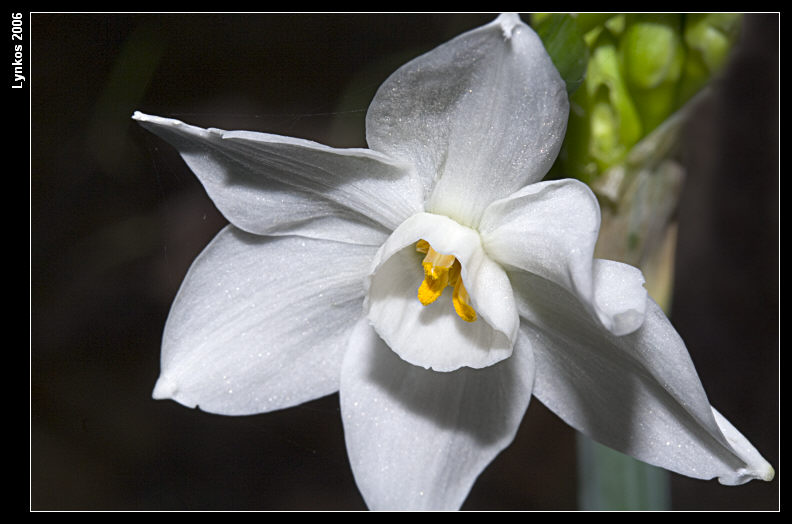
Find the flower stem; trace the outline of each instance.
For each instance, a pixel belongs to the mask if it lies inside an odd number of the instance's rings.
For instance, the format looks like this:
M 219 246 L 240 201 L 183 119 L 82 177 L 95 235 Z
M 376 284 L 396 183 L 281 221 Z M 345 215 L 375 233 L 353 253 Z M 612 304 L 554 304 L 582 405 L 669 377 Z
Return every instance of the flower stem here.
M 659 468 L 643 463 L 595 442 L 581 434 L 577 434 L 578 471 L 578 502 L 580 510 L 670 510 L 670 492 L 669 473 Z

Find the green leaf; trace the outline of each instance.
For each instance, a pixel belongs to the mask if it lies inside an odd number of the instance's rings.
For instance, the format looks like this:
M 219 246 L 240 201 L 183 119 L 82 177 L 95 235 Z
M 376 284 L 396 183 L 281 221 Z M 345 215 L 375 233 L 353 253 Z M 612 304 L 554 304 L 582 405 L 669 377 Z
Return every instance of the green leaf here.
M 571 94 L 581 85 L 585 77 L 589 54 L 581 32 L 574 17 L 568 14 L 548 14 L 544 13 L 533 17 L 534 28 L 542 40 L 547 51 L 566 84 L 567 92 Z

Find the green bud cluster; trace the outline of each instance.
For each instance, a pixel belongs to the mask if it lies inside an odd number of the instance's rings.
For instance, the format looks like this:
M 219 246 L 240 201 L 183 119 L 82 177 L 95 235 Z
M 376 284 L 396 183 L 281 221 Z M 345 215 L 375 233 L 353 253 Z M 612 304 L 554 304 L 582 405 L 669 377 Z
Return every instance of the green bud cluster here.
M 576 28 L 585 45 L 588 57 L 584 80 L 576 84 L 570 96 L 571 110 L 566 140 L 556 167 L 566 176 L 573 176 L 588 183 L 610 167 L 620 163 L 635 144 L 661 124 L 702 88 L 722 68 L 737 37 L 741 16 L 737 14 L 590 14 L 572 15 L 544 14 L 533 15 L 532 23 L 544 41 L 548 26 L 561 26 L 561 20 L 574 20 Z M 563 50 L 550 52 L 555 62 L 570 61 L 563 53 L 581 53 L 567 45 Z M 565 41 L 572 40 L 567 32 Z

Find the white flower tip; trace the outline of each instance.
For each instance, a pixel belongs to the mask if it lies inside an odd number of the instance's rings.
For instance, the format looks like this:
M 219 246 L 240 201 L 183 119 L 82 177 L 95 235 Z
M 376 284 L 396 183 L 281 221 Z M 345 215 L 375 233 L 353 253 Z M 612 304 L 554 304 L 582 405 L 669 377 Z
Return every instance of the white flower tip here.
M 725 477 L 719 477 L 718 482 L 723 485 L 732 486 L 738 486 L 754 480 L 772 481 L 775 475 L 774 468 L 765 462 L 760 469 L 750 468 L 741 468 L 736 471 L 736 474 Z
M 493 23 L 500 25 L 504 39 L 507 40 L 511 39 L 515 27 L 524 24 L 516 13 L 502 13 Z
M 775 469 L 752 447 L 752 452 L 748 459 L 747 467 L 740 470 L 736 481 L 731 483 L 738 485 L 754 480 L 772 481 L 775 476 Z M 731 484 L 729 481 L 725 484 Z
M 715 408 L 711 408 L 714 418 L 722 433 L 738 458 L 744 462 L 745 467 L 737 469 L 736 474 L 721 475 L 718 479 L 719 483 L 726 485 L 740 485 L 755 479 L 770 481 L 774 478 L 775 472 L 772 466 L 765 460 L 751 443 L 723 416 Z
M 153 124 L 175 126 L 183 125 L 183 122 L 174 119 L 145 114 L 138 111 L 134 111 L 132 118 L 140 122 L 153 123 Z
M 775 475 L 775 472 L 773 467 L 768 464 L 766 469 L 760 477 L 761 480 L 768 481 L 772 481 Z
M 135 111 L 132 117 L 135 120 L 143 122 L 155 122 L 159 120 L 164 120 L 160 117 L 146 114 L 139 111 Z
M 176 383 L 167 377 L 163 376 L 160 376 L 156 384 L 152 394 L 152 398 L 157 399 L 170 399 L 177 393 L 178 387 Z

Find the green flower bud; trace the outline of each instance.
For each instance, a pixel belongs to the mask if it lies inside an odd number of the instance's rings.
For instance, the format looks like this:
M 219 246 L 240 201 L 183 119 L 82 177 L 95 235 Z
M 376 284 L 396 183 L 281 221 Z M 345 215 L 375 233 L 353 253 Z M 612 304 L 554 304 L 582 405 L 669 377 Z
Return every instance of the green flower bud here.
M 738 35 L 742 15 L 731 13 L 712 13 L 710 14 L 693 14 L 687 15 L 684 34 L 685 43 L 693 52 L 698 54 L 711 73 L 719 71 L 726 61 L 728 54 Z
M 625 30 L 620 39 L 619 47 L 626 80 L 632 86 L 643 89 L 651 89 L 668 82 L 674 82 L 680 78 L 684 53 L 681 30 L 682 16 L 673 14 L 648 15 L 644 14 L 632 14 L 627 16 Z
M 585 13 L 568 15 L 552 14 L 533 15 L 533 22 L 567 83 L 570 94 L 571 109 L 566 138 L 551 176 L 572 176 L 590 184 L 609 168 L 623 162 L 633 146 L 666 121 L 700 90 L 725 63 L 738 35 L 741 18 L 740 14 L 643 14 Z M 580 36 L 589 53 L 581 52 L 579 42 Z M 584 70 L 580 64 L 588 54 L 588 64 Z M 585 77 L 575 92 L 581 80 L 579 73 L 585 70 Z
M 613 35 L 618 37 L 623 33 L 625 26 L 626 14 L 620 14 L 612 17 L 605 22 L 604 25 L 611 33 Z
M 642 127 L 639 117 L 620 71 L 616 40 L 608 30 L 602 30 L 592 48 L 585 82 L 571 98 L 572 107 L 562 160 L 569 175 L 588 181 L 609 167 L 621 161 L 628 151 L 642 137 Z
M 624 32 L 620 38 L 619 49 L 626 83 L 635 101 L 644 126 L 644 132 L 648 133 L 664 121 L 676 108 L 678 84 L 684 69 L 686 53 L 682 33 L 682 16 L 675 14 L 630 14 L 626 19 Z
M 741 15 L 729 13 L 713 13 L 709 14 L 690 14 L 685 17 L 684 41 L 688 49 L 688 55 L 679 93 L 677 105 L 681 105 L 690 98 L 698 91 L 723 67 L 738 36 L 741 23 Z

